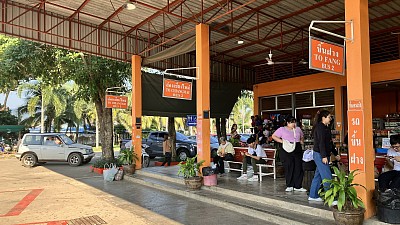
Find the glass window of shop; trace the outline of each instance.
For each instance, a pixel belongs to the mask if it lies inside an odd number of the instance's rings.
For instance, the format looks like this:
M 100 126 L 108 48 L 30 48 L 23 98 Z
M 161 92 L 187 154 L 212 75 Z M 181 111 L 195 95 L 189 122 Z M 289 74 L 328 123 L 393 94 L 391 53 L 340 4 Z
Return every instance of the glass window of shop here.
M 298 124 L 303 130 L 305 137 L 305 148 L 312 148 L 313 141 L 311 135 L 314 118 L 318 111 L 323 110 L 327 110 L 334 114 L 334 89 L 327 89 L 323 90 L 319 90 L 283 95 L 265 97 L 260 99 L 260 107 L 263 120 L 266 118 L 273 121 L 276 128 L 283 124 L 283 118 L 288 115 L 293 115 L 298 119 Z M 340 134 L 334 136 L 334 141 L 340 144 Z M 333 130 L 334 129 L 333 125 L 335 124 L 333 115 L 333 120 L 331 124 Z
M 272 129 L 274 130 L 281 126 L 284 118 L 288 115 L 292 115 L 293 113 L 293 99 L 292 94 L 288 94 L 286 95 L 272 96 L 268 97 L 264 97 L 260 99 L 261 118 L 263 119 L 267 119 L 271 121 L 272 121 Z

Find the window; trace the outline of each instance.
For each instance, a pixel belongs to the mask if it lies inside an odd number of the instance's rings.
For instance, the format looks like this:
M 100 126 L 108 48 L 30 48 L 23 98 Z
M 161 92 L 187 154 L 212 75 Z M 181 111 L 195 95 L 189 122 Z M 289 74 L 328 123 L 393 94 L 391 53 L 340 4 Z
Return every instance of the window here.
M 295 100 L 296 108 L 305 107 L 313 107 L 313 92 L 310 92 L 306 93 L 301 93 L 295 94 Z
M 37 135 L 29 135 L 25 137 L 24 142 L 23 144 L 28 145 L 41 145 L 41 136 Z
M 43 145 L 50 146 L 54 146 L 56 145 L 55 140 L 56 137 L 54 136 L 44 136 L 43 139 L 44 140 Z
M 334 90 L 328 90 L 326 91 L 319 91 L 315 92 L 315 105 L 317 106 L 334 105 Z
M 265 98 L 261 98 L 261 110 L 274 110 L 276 109 L 275 100 L 277 98 L 273 97 L 267 97 Z
M 286 95 L 282 96 L 278 96 L 277 98 L 278 108 L 276 109 L 288 109 L 292 108 L 292 95 Z

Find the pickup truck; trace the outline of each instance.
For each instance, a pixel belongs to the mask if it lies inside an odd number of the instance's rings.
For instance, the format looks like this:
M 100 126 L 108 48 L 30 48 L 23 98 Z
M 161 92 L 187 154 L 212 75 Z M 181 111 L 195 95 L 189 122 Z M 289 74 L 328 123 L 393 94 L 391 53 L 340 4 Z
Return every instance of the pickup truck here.
M 187 157 L 194 157 L 197 153 L 197 142 L 189 139 L 183 134 L 176 132 L 176 150 L 178 158 L 182 161 L 186 160 Z M 146 152 L 149 154 L 150 158 L 154 158 L 157 156 L 163 156 L 163 146 L 162 144 L 164 139 L 164 135 L 169 133 L 165 131 L 154 131 L 156 132 L 151 132 L 148 136 L 148 138 L 142 139 L 142 144 L 146 144 L 149 148 L 146 148 Z

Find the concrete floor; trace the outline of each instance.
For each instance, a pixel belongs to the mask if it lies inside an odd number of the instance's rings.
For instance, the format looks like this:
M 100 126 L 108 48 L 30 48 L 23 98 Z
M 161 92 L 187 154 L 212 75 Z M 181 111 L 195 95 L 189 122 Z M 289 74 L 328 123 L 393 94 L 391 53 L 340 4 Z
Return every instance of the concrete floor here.
M 2 171 L 0 177 L 1 181 L 0 198 L 0 225 L 37 223 L 46 224 L 50 221 L 64 221 L 81 217 L 97 215 L 109 224 L 132 224 L 136 225 L 147 224 L 203 224 L 269 224 L 261 220 L 235 213 L 217 206 L 190 199 L 125 181 L 111 182 L 104 182 L 101 176 L 90 172 L 89 165 L 77 167 L 71 167 L 65 163 L 50 163 L 33 168 L 22 167 L 17 159 L 1 159 L 0 164 Z M 15 205 L 24 205 L 17 216 L 9 213 L 15 210 Z M 34 199 L 25 197 L 30 194 L 32 189 L 40 189 Z
M 271 198 L 282 200 L 303 205 L 329 210 L 329 208 L 322 203 L 316 202 L 308 202 L 308 196 L 306 192 L 285 192 L 286 185 L 285 182 L 285 178 L 278 178 L 275 180 L 270 176 L 264 176 L 262 182 L 258 182 L 240 181 L 235 178 L 240 177 L 240 172 L 231 171 L 233 172 L 226 173 L 223 177 L 218 177 L 218 187 L 226 189 L 233 190 L 245 193 L 263 196 L 267 196 Z M 169 177 L 178 178 L 177 172 L 178 170 L 178 166 L 173 166 L 169 167 L 152 167 L 141 169 L 144 171 L 164 175 Z

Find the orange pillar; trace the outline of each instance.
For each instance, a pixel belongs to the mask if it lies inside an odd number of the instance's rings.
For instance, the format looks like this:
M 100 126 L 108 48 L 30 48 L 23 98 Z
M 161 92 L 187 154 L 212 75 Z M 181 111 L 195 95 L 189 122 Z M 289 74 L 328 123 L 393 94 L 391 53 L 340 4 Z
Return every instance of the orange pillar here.
M 253 97 L 254 95 L 253 102 L 253 114 L 256 115 L 261 115 L 261 112 L 259 110 L 259 97 L 260 97 L 258 93 L 258 85 L 253 85 L 253 94 L 254 92 Z
M 139 159 L 136 163 L 136 169 L 142 169 L 142 163 L 141 156 L 142 152 L 141 150 L 142 138 L 142 129 L 141 125 L 142 113 L 142 93 L 141 70 L 141 57 L 138 55 L 133 55 L 132 58 L 132 141 L 134 148 L 134 150 L 137 155 Z
M 375 187 L 374 178 L 374 163 L 375 155 L 373 147 L 372 116 L 371 91 L 369 33 L 368 0 L 345 0 L 345 15 L 346 21 L 352 20 L 354 24 L 354 42 L 346 41 L 347 75 L 348 106 L 349 146 L 349 162 L 350 170 L 360 169 L 361 173 L 356 177 L 355 182 L 364 185 L 367 189 L 357 188 L 358 194 L 362 199 L 366 207 L 365 217 L 368 218 L 375 214 L 375 207 L 372 198 Z M 350 38 L 351 34 L 350 25 L 346 25 L 346 36 Z
M 343 106 L 342 97 L 342 87 L 340 86 L 335 86 L 334 89 L 334 93 L 335 111 L 335 129 L 339 131 L 340 131 L 340 139 L 342 140 L 345 133 L 343 135 L 343 109 L 342 104 Z
M 209 29 L 208 25 L 202 24 L 197 24 L 196 27 L 196 66 L 199 71 L 199 76 L 196 82 L 196 96 L 197 100 L 196 104 L 197 112 L 197 145 L 198 161 L 205 160 L 204 166 L 209 166 L 211 154 L 210 153 L 210 60 L 209 37 Z

